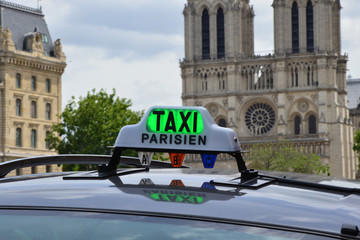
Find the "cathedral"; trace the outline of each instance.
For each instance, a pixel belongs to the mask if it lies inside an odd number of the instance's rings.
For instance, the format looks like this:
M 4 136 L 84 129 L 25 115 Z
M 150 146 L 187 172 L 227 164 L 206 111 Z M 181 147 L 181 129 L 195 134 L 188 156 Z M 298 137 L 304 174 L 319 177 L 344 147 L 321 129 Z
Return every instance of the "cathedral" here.
M 183 12 L 185 27 L 185 58 L 181 61 L 182 89 L 182 101 L 184 106 L 202 106 L 208 109 L 218 125 L 236 130 L 244 151 L 256 143 L 275 142 L 287 140 L 300 150 L 317 154 L 324 164 L 329 164 L 331 177 L 358 178 L 359 161 L 352 149 L 353 141 L 353 126 L 350 118 L 347 97 L 346 72 L 348 57 L 341 53 L 340 13 L 341 9 L 340 0 L 273 0 L 272 6 L 274 17 L 274 50 L 272 54 L 264 55 L 255 55 L 254 46 L 254 10 L 249 0 L 188 0 Z

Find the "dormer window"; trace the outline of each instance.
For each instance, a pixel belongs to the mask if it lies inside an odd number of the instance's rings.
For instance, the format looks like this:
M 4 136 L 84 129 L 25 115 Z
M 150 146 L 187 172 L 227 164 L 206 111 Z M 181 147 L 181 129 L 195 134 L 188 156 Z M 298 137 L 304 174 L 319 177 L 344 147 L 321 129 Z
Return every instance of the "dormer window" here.
M 48 43 L 48 38 L 46 34 L 42 34 L 42 42 L 47 43 Z

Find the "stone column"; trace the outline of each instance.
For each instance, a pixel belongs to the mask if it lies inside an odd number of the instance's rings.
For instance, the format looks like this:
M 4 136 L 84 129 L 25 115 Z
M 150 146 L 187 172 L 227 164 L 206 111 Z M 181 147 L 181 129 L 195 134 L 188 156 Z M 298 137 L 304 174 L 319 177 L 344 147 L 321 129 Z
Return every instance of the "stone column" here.
M 209 18 L 210 24 L 210 55 L 212 59 L 214 55 L 215 56 L 217 57 L 217 17 L 216 11 L 212 11 L 208 14 L 210 14 Z
M 306 23 L 306 4 L 305 6 L 301 5 L 300 7 L 299 5 L 299 52 L 306 52 L 307 50 L 307 43 L 306 38 L 307 40 Z

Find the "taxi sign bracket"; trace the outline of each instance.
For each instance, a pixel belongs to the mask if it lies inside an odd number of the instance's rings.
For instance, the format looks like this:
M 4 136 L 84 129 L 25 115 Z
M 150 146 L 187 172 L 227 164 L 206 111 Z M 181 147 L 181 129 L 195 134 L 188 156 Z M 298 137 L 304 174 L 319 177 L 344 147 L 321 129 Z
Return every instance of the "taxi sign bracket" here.
M 234 156 L 237 162 L 238 170 L 241 174 L 244 171 L 248 170 L 247 169 L 245 162 L 241 154 L 241 152 L 237 152 L 230 154 L 230 155 Z
M 162 149 L 140 148 L 125 148 L 115 147 L 113 151 L 113 153 L 111 159 L 107 165 L 103 165 L 99 166 L 99 172 L 106 173 L 106 172 L 110 173 L 116 171 L 118 163 L 119 165 L 120 163 L 122 149 L 134 149 L 138 151 L 159 152 L 185 153 L 194 154 L 212 154 L 227 153 L 235 158 L 236 160 L 239 173 L 241 173 L 248 170 L 247 169 L 247 168 L 244 160 L 240 151 L 238 152 L 230 152 L 210 151 L 188 150 L 179 150 L 175 149 L 171 150 L 167 149 Z

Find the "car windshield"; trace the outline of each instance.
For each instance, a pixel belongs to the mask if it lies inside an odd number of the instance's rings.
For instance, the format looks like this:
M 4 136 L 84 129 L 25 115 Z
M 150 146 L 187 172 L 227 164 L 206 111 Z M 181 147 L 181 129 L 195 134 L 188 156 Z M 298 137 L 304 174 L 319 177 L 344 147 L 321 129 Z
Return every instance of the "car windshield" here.
M 203 221 L 198 221 L 172 218 L 154 217 L 134 215 L 112 214 L 93 212 L 57 211 L 17 210 L 0 210 L 0 229 L 1 239 L 24 240 L 58 240 L 62 239 L 91 240 L 99 239 L 114 240 L 130 240 L 153 239 L 159 240 L 166 239 L 178 239 L 176 240 L 189 239 L 200 240 L 225 239 L 229 240 L 234 239 L 277 239 L 281 240 L 290 239 L 327 239 L 319 236 L 254 227 L 242 226 L 235 224 L 225 224 Z

